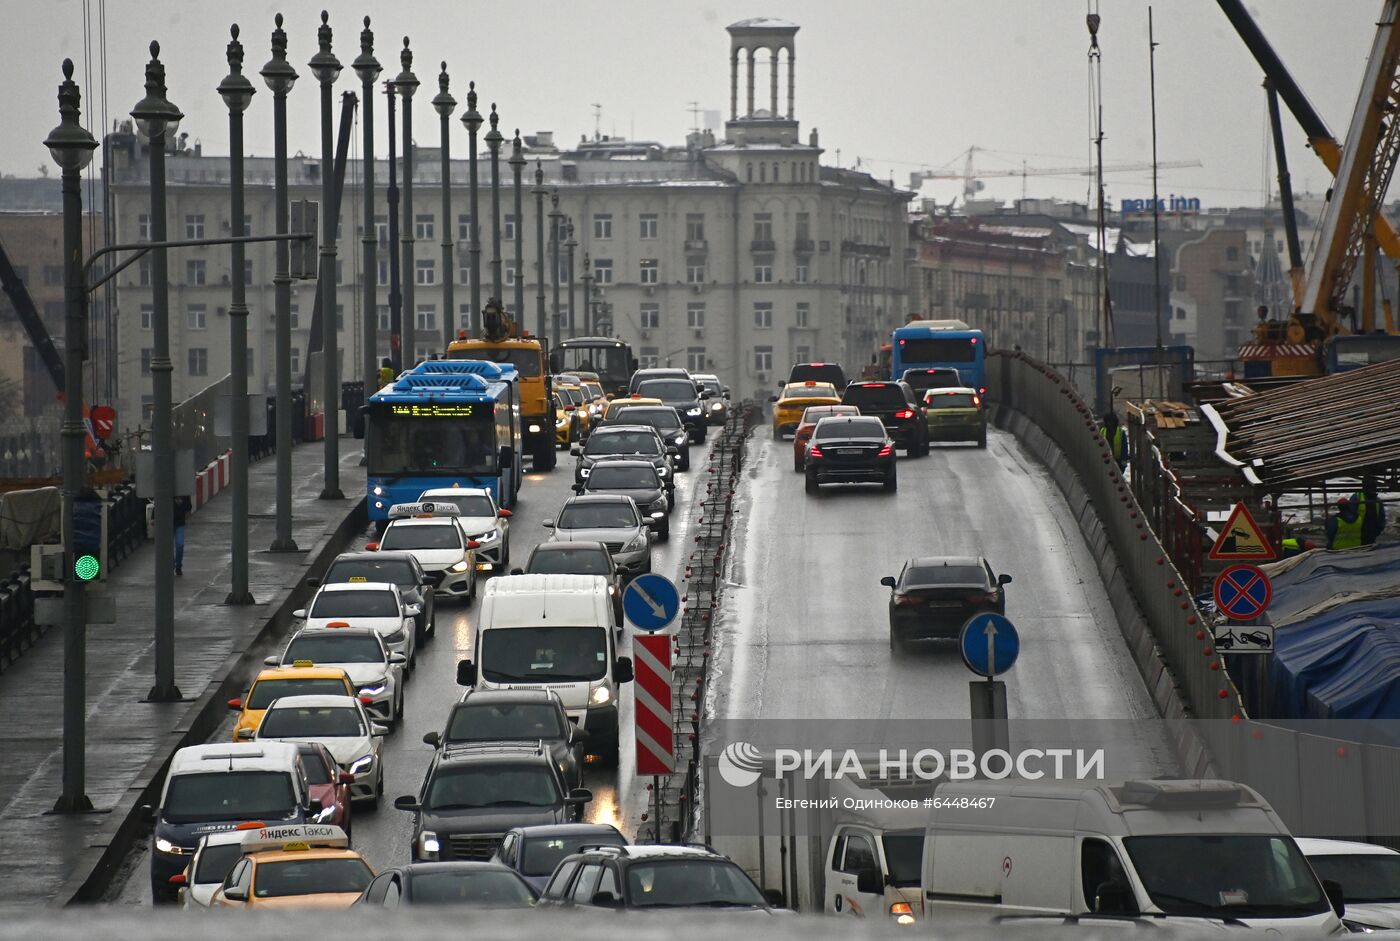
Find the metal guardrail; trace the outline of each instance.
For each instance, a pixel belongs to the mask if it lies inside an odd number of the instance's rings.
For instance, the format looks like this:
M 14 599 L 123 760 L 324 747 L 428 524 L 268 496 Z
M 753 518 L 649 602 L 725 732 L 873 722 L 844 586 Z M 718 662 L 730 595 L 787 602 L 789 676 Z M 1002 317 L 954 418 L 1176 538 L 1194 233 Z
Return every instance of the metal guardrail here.
M 61 463 L 60 415 L 47 417 L 11 418 L 0 421 L 0 478 L 40 478 L 56 475 Z
M 695 547 L 690 553 L 683 574 L 681 622 L 672 652 L 673 696 L 673 730 L 678 772 L 661 778 L 661 820 L 643 821 L 651 839 L 673 842 L 692 836 L 700 785 L 701 759 L 699 748 L 714 621 L 719 608 L 725 562 L 733 525 L 733 503 L 749 435 L 760 416 L 760 406 L 747 400 L 732 410 L 710 454 L 703 496 L 693 530 Z

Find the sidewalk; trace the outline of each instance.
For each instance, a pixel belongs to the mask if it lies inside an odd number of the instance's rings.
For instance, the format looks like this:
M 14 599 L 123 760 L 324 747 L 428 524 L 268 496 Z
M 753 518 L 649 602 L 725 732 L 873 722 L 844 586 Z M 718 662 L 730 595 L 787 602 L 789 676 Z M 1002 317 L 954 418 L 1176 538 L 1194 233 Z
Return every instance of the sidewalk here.
M 362 528 L 365 469 L 359 466 L 362 442 L 341 438 L 340 482 L 346 501 L 321 501 L 324 442 L 299 445 L 293 452 L 293 531 L 298 553 L 267 552 L 275 534 L 275 456 L 250 466 L 250 589 L 258 604 L 241 608 L 222 605 L 230 586 L 230 497 L 224 493 L 188 517 L 183 577 L 175 579 L 176 682 L 187 701 L 167 704 L 142 703 L 154 681 L 154 544 L 147 541 L 112 574 L 105 587 L 116 599 L 119 623 L 88 627 L 86 791 L 98 813 L 68 816 L 47 814 L 61 791 L 63 631 L 55 626 L 0 678 L 0 873 L 0 905 L 63 904 L 101 889 L 109 871 L 146 830 L 135 811 L 175 748 L 204 738 L 223 715 L 223 680 L 250 668 L 239 661 L 265 628 L 284 629 L 289 620 L 293 591 L 317 562 L 323 564 Z M 238 687 L 250 677 L 237 676 Z

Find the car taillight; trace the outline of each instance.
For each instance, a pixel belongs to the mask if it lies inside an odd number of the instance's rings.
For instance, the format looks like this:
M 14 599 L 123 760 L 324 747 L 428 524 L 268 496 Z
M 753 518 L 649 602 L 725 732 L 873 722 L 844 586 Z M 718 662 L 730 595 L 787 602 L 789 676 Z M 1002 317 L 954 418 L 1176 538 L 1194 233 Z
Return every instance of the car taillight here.
M 878 454 L 878 456 L 882 457 L 893 456 L 893 448 L 892 444 L 886 443 L 881 449 Z
M 897 593 L 893 596 L 893 600 L 896 605 L 914 605 L 920 602 L 920 598 L 910 595 Z
M 823 457 L 823 454 L 819 446 L 813 444 L 808 451 L 808 457 Z
M 971 593 L 966 598 L 967 602 L 973 604 L 990 604 L 996 602 L 996 596 L 992 593 Z
M 894 418 L 905 420 L 913 418 L 915 413 L 910 409 L 902 409 L 894 413 Z

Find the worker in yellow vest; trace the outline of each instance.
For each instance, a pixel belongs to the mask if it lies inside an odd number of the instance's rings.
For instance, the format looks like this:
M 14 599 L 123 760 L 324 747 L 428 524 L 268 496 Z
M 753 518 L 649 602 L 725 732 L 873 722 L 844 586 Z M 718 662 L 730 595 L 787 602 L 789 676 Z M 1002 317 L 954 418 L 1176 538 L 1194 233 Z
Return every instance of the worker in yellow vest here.
M 1326 525 L 1327 545 L 1328 550 L 1338 550 L 1355 548 L 1362 545 L 1362 536 L 1363 520 L 1354 501 L 1349 498 L 1342 498 L 1337 501 L 1336 514 L 1328 518 Z
M 1114 459 L 1121 471 L 1125 468 L 1127 460 L 1127 443 L 1126 434 L 1119 421 L 1116 413 L 1111 410 L 1104 414 L 1101 434 L 1109 445 Z
M 381 362 L 381 366 L 378 371 L 378 379 L 381 388 L 393 382 L 394 378 L 394 372 L 392 366 L 392 359 L 388 357 L 384 357 Z

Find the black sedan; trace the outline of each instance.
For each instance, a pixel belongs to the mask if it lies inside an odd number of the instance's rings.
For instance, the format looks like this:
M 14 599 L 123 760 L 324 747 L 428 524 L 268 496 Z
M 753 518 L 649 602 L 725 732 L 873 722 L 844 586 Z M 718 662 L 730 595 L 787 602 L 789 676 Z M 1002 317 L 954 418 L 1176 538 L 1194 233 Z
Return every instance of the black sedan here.
M 586 481 L 574 486 L 574 493 L 612 493 L 630 496 L 644 514 L 659 512 L 664 513 L 656 528 L 658 539 L 664 541 L 669 538 L 669 515 L 674 507 L 671 492 L 666 489 L 653 464 L 648 461 L 619 459 L 597 462 Z
M 807 493 L 817 493 L 822 483 L 881 482 L 886 491 L 897 490 L 897 476 L 894 443 L 882 422 L 877 418 L 842 415 L 822 418 L 815 427 L 804 462 Z
M 974 615 L 985 612 L 1005 613 L 1005 585 L 1013 580 L 1009 574 L 995 575 L 986 558 L 947 556 L 914 558 L 907 561 L 899 575 L 882 578 L 880 583 L 891 589 L 889 604 L 890 649 L 898 652 L 909 640 L 956 639 L 963 624 Z
M 410 864 L 380 872 L 353 905 L 396 907 L 402 905 L 450 905 L 484 909 L 528 909 L 534 906 L 538 893 L 511 868 L 495 862 L 431 862 Z

